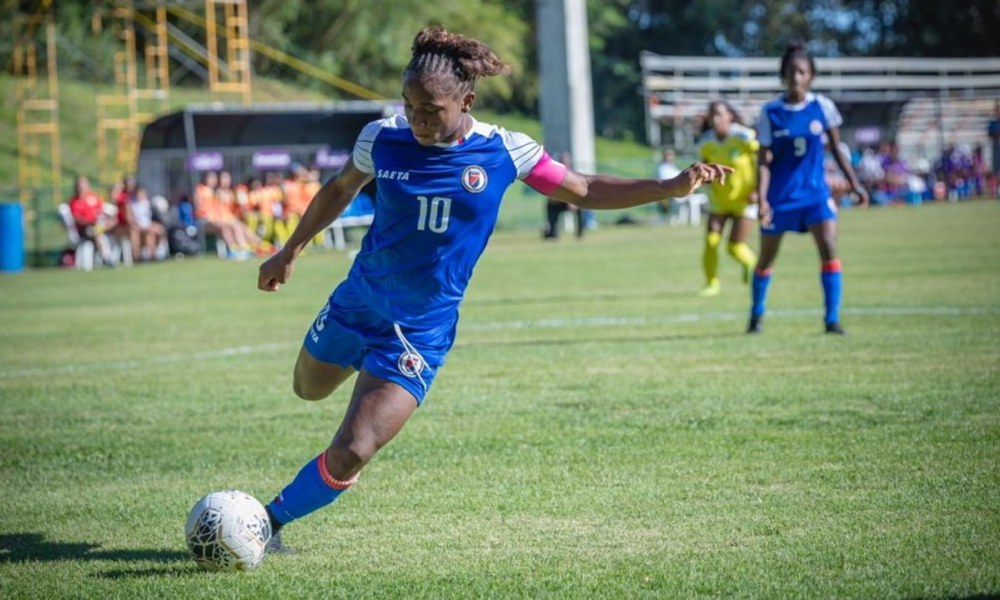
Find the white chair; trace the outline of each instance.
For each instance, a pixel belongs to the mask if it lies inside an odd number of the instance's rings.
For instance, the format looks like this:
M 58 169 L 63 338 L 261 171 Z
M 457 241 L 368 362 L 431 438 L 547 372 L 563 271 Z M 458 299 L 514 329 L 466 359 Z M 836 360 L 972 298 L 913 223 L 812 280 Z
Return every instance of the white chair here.
M 74 250 L 74 265 L 77 270 L 90 271 L 94 268 L 95 246 L 93 242 L 89 240 L 83 240 L 80 236 L 68 204 L 62 203 L 57 206 L 58 215 L 66 232 L 68 242 Z
M 127 238 L 118 238 L 114 236 L 109 236 L 110 257 L 109 265 L 115 267 L 120 266 L 129 267 L 133 266 L 132 249 L 130 240 Z
M 344 229 L 351 227 L 369 227 L 373 221 L 374 215 L 365 215 L 342 217 L 338 218 L 330 225 L 328 229 L 333 239 L 333 244 L 336 249 L 343 250 L 347 247 L 344 233 Z
M 686 224 L 692 226 L 696 226 L 700 225 L 703 207 L 708 204 L 708 196 L 699 192 L 686 197 L 673 199 L 671 206 L 671 212 L 669 221 L 671 225 Z

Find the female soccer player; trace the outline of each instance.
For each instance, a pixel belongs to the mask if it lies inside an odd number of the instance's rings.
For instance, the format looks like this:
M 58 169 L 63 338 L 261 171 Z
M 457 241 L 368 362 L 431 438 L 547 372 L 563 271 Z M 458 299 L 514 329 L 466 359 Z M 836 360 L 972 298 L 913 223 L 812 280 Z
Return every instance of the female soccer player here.
M 372 177 L 378 181 L 374 220 L 346 279 L 335 289 L 309 329 L 294 369 L 294 392 L 303 399 L 318 400 L 328 396 L 355 371 L 359 372 L 346 414 L 328 449 L 307 464 L 267 507 L 275 530 L 332 502 L 357 479 L 362 468 L 400 429 L 422 402 L 455 338 L 459 305 L 473 269 L 495 225 L 502 195 L 517 178 L 542 194 L 585 208 L 624 208 L 689 193 L 703 183 L 724 179 L 728 167 L 696 163 L 671 180 L 633 180 L 578 174 L 553 159 L 530 137 L 477 121 L 470 114 L 475 98 L 474 81 L 510 70 L 484 43 L 434 27 L 420 31 L 412 44 L 412 57 L 403 75 L 404 116 L 397 115 L 369 123 L 359 135 L 352 156 L 338 176 L 323 184 L 285 246 L 260 266 L 258 288 L 274 292 L 291 278 L 294 260 L 311 239 L 329 225 Z
M 868 205 L 868 196 L 846 158 L 837 149 L 840 143 L 839 128 L 843 120 L 834 104 L 829 98 L 809 92 L 816 71 L 814 60 L 801 44 L 788 46 L 781 60 L 780 73 L 787 92 L 763 106 L 757 127 L 759 143 L 757 191 L 760 205 L 761 241 L 760 255 L 753 275 L 752 296 L 748 333 L 760 333 L 772 268 L 784 232 L 810 232 L 815 240 L 821 261 L 821 279 L 825 301 L 825 332 L 844 335 L 839 319 L 841 288 L 841 264 L 836 255 L 837 206 L 824 179 L 824 135 L 836 162 L 850 184 L 851 192 L 864 207 Z
M 706 285 L 699 293 L 703 298 L 720 294 L 721 286 L 718 276 L 718 249 L 726 222 L 732 221 L 727 251 L 742 266 L 744 284 L 749 283 L 750 274 L 758 258 L 746 243 L 752 221 L 756 215 L 756 156 L 759 146 L 754 131 L 744 126 L 737 112 L 726 101 L 714 101 L 709 104 L 708 114 L 699 143 L 699 156 L 706 162 L 731 166 L 734 170 L 724 183 L 716 182 L 710 188 L 709 215 L 703 255 L 703 267 L 706 278 Z

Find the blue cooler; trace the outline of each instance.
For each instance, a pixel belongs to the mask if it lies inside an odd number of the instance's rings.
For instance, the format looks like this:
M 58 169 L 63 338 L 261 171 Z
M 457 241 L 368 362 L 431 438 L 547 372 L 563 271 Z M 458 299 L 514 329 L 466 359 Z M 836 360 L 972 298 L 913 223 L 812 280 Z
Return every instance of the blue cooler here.
M 0 272 L 7 273 L 17 273 L 22 271 L 24 267 L 24 244 L 23 213 L 21 203 L 0 203 Z

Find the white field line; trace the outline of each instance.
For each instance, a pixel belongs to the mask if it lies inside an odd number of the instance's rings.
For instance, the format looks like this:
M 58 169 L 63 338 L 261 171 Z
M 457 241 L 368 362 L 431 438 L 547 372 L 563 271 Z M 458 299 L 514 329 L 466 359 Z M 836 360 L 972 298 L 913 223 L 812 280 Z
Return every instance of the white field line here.
M 713 313 L 694 313 L 631 317 L 600 317 L 552 318 L 533 320 L 520 320 L 461 324 L 459 330 L 478 331 L 514 330 L 521 329 L 579 327 L 638 326 L 715 321 L 742 321 L 747 319 L 747 312 L 717 312 Z M 991 314 L 1000 314 L 1000 307 L 855 307 L 841 309 L 842 313 L 850 315 L 873 316 L 965 316 Z M 817 317 L 822 314 L 820 309 L 790 309 L 769 311 L 766 316 L 770 319 L 777 317 Z
M 68 374 L 80 372 L 127 370 L 138 369 L 146 367 L 184 363 L 196 361 L 269 352 L 294 348 L 297 344 L 285 343 L 266 344 L 249 346 L 241 346 L 201 352 L 184 355 L 169 355 L 145 358 L 140 360 L 114 361 L 105 362 L 73 364 L 47 368 L 30 368 L 7 370 L 0 370 L 0 380 L 18 377 L 47 375 Z
M 533 320 L 519 320 L 484 322 L 468 322 L 460 325 L 460 331 L 509 331 L 533 329 L 584 328 L 596 328 L 622 326 L 637 326 L 722 321 L 742 321 L 747 318 L 746 312 L 691 313 L 633 317 L 607 317 L 549 318 Z M 80 372 L 131 370 L 158 366 L 290 350 L 300 346 L 297 342 L 247 345 L 181 355 L 167 355 L 136 360 L 84 363 L 38 368 L 0 369 L 0 380 L 24 377 L 69 374 Z M 956 317 L 995 314 L 1000 314 L 1000 307 L 850 307 L 842 309 L 844 314 L 864 316 L 927 316 Z M 767 315 L 769 319 L 783 318 L 816 317 L 821 313 L 816 309 L 770 310 Z

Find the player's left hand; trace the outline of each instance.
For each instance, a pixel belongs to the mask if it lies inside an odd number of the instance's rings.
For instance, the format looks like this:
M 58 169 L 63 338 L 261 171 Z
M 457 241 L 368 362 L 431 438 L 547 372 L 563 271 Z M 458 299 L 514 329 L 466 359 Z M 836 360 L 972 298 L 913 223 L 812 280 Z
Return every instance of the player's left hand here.
M 730 167 L 713 163 L 704 163 L 696 162 L 683 170 L 675 179 L 679 186 L 674 195 L 678 197 L 683 197 L 689 195 L 702 185 L 707 183 L 718 182 L 724 185 L 726 176 L 734 170 Z
M 864 186 L 858 185 L 851 190 L 850 194 L 854 198 L 856 203 L 863 208 L 867 208 L 870 203 L 869 195 Z

